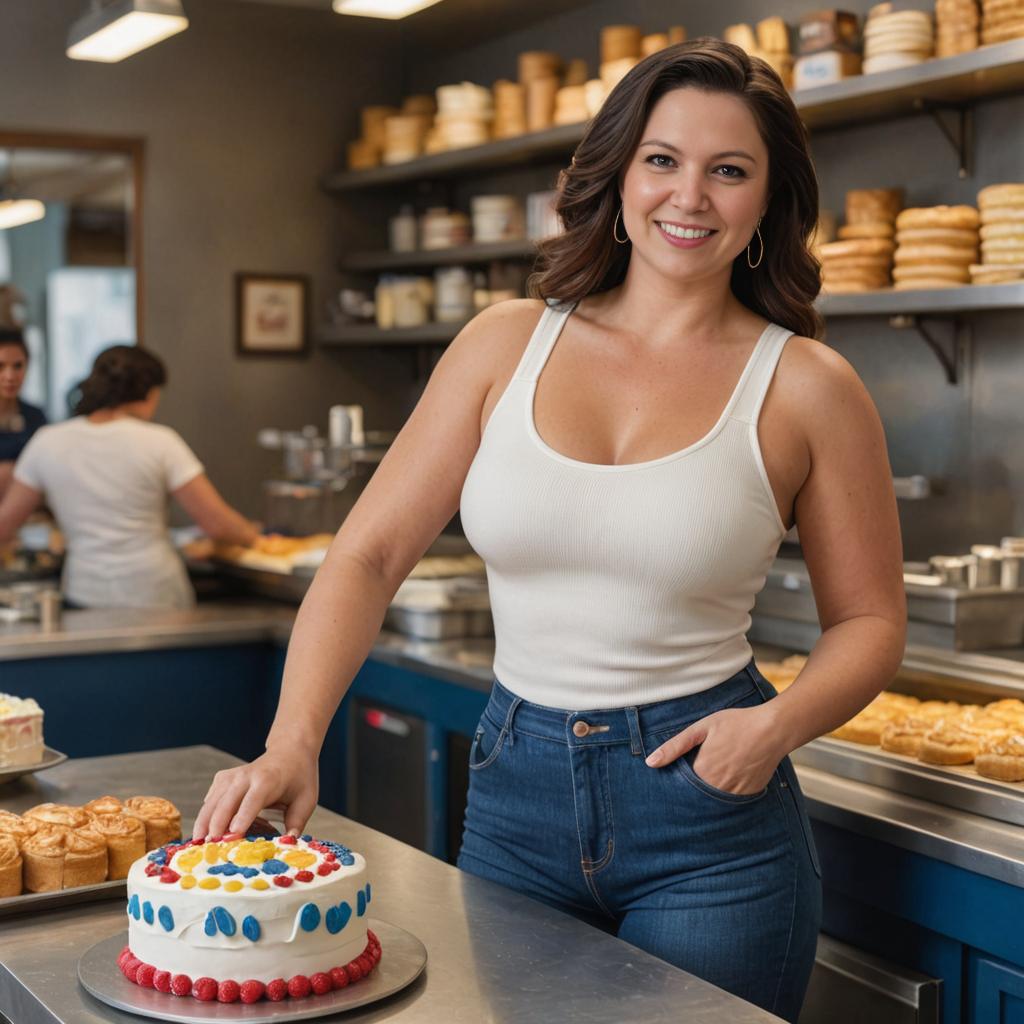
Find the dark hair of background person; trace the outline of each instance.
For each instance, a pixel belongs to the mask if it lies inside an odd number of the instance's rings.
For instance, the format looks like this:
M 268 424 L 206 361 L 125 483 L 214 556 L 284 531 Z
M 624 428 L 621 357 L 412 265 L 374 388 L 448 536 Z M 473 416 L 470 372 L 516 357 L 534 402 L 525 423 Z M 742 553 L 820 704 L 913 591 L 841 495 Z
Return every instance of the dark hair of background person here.
M 130 345 L 115 345 L 103 351 L 96 357 L 89 376 L 79 384 L 70 397 L 70 403 L 75 415 L 84 415 L 145 399 L 152 388 L 163 386 L 167 380 L 166 370 L 161 360 L 146 350 Z
M 10 345 L 14 345 L 20 348 L 28 360 L 29 352 L 22 330 L 16 327 L 0 326 L 0 346 Z
M 819 194 L 805 127 L 780 78 L 769 65 L 732 44 L 706 37 L 670 46 L 645 58 L 616 85 L 586 130 L 569 167 L 561 172 L 555 208 L 565 232 L 540 243 L 537 269 L 529 281 L 532 296 L 569 303 L 618 286 L 626 276 L 632 245 L 615 243 L 612 230 L 621 203 L 619 185 L 638 146 L 653 106 L 668 92 L 685 87 L 738 96 L 750 109 L 769 154 L 769 204 L 760 225 L 765 255 L 756 270 L 748 266 L 746 249 L 734 260 L 730 284 L 735 297 L 753 312 L 802 336 L 820 337 L 824 322 L 812 304 L 821 287 L 820 264 L 807 247 L 818 220 Z M 756 255 L 759 245 L 755 235 L 751 248 Z

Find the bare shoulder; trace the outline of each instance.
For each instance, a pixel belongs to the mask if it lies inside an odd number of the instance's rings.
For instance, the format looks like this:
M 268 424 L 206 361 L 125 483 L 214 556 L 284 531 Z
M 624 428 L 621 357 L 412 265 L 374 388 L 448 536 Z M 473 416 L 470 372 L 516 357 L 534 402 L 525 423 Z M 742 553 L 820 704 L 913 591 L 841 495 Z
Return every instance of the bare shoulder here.
M 845 358 L 829 346 L 810 338 L 794 335 L 788 340 L 779 363 L 773 388 L 788 410 L 802 419 L 834 418 L 843 415 L 861 416 L 865 415 L 876 416 L 874 405 L 863 383 L 855 370 Z

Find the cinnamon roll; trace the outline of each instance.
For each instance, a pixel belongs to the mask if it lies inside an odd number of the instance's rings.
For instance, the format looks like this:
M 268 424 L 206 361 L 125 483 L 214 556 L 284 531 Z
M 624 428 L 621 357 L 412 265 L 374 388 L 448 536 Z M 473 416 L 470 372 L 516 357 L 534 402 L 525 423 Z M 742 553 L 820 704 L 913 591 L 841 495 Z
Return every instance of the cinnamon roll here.
M 7 834 L 0 834 L 0 898 L 16 896 L 22 892 L 22 867 L 23 863 L 19 848 L 13 837 Z
M 1024 732 L 1015 732 L 998 737 L 993 737 L 983 743 L 975 759 L 975 768 L 980 775 L 990 778 L 1008 782 L 1017 782 L 1024 781 Z
M 35 834 L 27 838 L 21 845 L 25 890 L 32 892 L 54 891 L 103 882 L 107 874 L 107 847 L 102 835 L 87 829 L 73 830 L 59 825 L 42 824 Z
M 113 814 L 118 814 L 123 813 L 124 809 L 122 802 L 118 798 L 108 795 L 106 795 L 90 801 L 84 805 L 84 810 L 92 815 Z
M 107 877 L 112 880 L 126 878 L 133 862 L 145 855 L 147 851 L 145 826 L 140 819 L 119 813 L 92 814 L 90 828 L 104 838 L 107 847 L 108 861 Z
M 941 722 L 924 737 L 918 755 L 919 759 L 926 763 L 941 765 L 958 765 L 971 763 L 975 758 L 980 742 L 978 735 L 966 731 L 949 722 Z
M 884 750 L 914 757 L 918 755 L 925 735 L 934 728 L 934 723 L 922 718 L 908 715 L 899 720 L 889 723 L 882 733 L 880 739 L 880 746 Z
M 124 801 L 124 813 L 140 819 L 145 826 L 147 850 L 153 850 L 181 837 L 181 816 L 179 810 L 169 801 L 160 797 L 146 796 L 136 796 Z
M 52 803 L 45 803 L 36 806 L 25 812 L 25 817 L 71 829 L 79 829 L 88 827 L 90 819 L 88 813 L 81 807 Z
M 9 835 L 20 845 L 24 839 L 33 834 L 39 827 L 40 823 L 33 819 L 24 817 L 5 810 L 0 810 L 0 835 Z

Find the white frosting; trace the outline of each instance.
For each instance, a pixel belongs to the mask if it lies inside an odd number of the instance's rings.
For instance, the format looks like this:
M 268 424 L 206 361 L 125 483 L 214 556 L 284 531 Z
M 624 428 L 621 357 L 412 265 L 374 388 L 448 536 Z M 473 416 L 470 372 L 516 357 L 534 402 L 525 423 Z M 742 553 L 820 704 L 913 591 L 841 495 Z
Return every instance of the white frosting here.
M 274 883 L 275 876 L 261 871 L 255 876 L 210 874 L 211 863 L 190 864 L 202 847 L 190 847 L 176 852 L 169 866 L 182 877 L 193 876 L 198 882 L 191 888 L 182 888 L 180 881 L 162 882 L 159 875 L 146 876 L 147 857 L 133 863 L 126 882 L 129 901 L 129 947 L 139 960 L 175 974 L 235 981 L 257 980 L 266 983 L 274 979 L 313 974 L 345 965 L 363 952 L 367 943 L 367 894 L 372 898 L 364 857 L 352 852 L 353 865 L 344 865 L 326 875 L 317 874 L 317 868 L 329 858 L 300 839 L 292 846 L 275 842 L 277 860 L 302 850 L 317 858 L 306 870 L 313 872 L 313 879 L 283 888 Z M 223 926 L 207 935 L 207 918 L 219 909 L 231 935 L 225 934 Z M 250 917 L 259 925 L 259 939 L 248 938 L 242 925 Z M 231 864 L 250 844 L 244 840 L 226 852 Z M 307 916 L 307 924 L 317 919 L 312 929 L 303 928 L 303 908 L 313 904 L 318 913 Z M 343 918 L 342 903 L 351 911 L 343 927 L 332 934 L 327 925 L 330 910 L 332 927 L 337 928 Z M 204 879 L 217 879 L 221 884 L 215 890 L 200 887 Z M 267 889 L 252 888 L 257 879 L 270 883 Z M 294 879 L 298 870 L 292 865 L 285 874 Z M 229 892 L 226 885 L 237 882 L 243 887 Z M 170 917 L 159 918 L 162 907 L 168 909 Z M 133 900 L 140 916 L 133 916 Z M 148 902 L 152 915 L 143 913 Z
M 43 758 L 43 737 L 42 732 L 43 712 L 33 698 L 24 699 L 0 692 L 0 768 L 12 767 L 38 763 Z

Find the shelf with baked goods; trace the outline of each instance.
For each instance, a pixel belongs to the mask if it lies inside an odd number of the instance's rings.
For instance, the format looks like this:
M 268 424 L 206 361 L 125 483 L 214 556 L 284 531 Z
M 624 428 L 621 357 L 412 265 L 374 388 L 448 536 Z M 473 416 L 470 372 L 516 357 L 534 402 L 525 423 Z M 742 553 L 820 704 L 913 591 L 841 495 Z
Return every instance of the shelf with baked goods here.
M 847 78 L 835 83 L 793 92 L 794 101 L 809 129 L 818 130 L 920 113 L 932 113 L 961 154 L 961 167 L 966 163 L 964 151 L 969 134 L 964 122 L 971 102 L 1024 90 L 1024 39 L 1016 39 L 948 57 L 930 59 L 914 66 Z M 583 137 L 587 123 L 575 123 L 473 146 L 448 150 L 399 163 L 362 170 L 346 170 L 327 174 L 321 184 L 328 193 L 342 193 L 364 189 L 384 188 L 420 180 L 453 177 L 489 168 L 507 168 L 566 157 Z M 961 124 L 951 132 L 940 116 L 950 108 L 961 115 Z
M 508 241 L 489 243 L 476 243 L 437 249 L 418 250 L 408 252 L 374 251 L 355 252 L 343 257 L 338 269 L 357 273 L 368 272 L 383 272 L 416 268 L 487 263 L 497 260 L 529 260 L 536 256 L 536 243 L 528 239 L 516 239 Z
M 1010 283 L 967 285 L 947 288 L 906 290 L 888 289 L 870 292 L 822 294 L 815 305 L 825 317 L 886 315 L 890 316 L 909 315 L 945 316 L 964 313 L 1024 308 L 1024 280 Z

